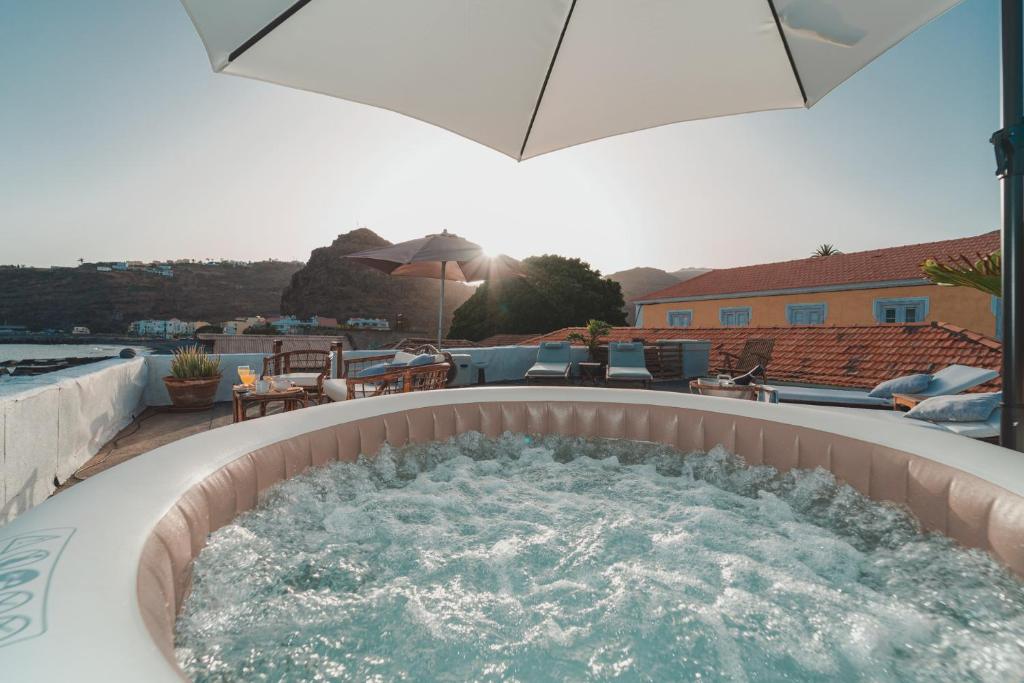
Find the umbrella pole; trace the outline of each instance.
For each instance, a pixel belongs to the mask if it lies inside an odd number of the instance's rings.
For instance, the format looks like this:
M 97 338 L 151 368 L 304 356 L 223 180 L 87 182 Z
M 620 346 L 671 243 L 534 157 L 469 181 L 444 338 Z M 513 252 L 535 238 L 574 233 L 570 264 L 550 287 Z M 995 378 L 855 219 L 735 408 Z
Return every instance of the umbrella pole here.
M 443 334 L 444 304 L 446 262 L 442 260 L 441 265 L 440 298 L 438 318 L 437 343 L 438 352 L 441 350 L 441 346 Z
M 1024 450 L 1024 336 L 1024 311 L 1019 310 L 1024 292 L 1024 46 L 1024 27 L 1022 23 L 1022 0 L 1002 0 L 1002 129 L 993 134 L 991 141 L 995 146 L 997 174 L 1001 179 L 1002 201 L 1002 283 L 1003 405 L 1001 421 L 1001 445 L 1016 450 Z

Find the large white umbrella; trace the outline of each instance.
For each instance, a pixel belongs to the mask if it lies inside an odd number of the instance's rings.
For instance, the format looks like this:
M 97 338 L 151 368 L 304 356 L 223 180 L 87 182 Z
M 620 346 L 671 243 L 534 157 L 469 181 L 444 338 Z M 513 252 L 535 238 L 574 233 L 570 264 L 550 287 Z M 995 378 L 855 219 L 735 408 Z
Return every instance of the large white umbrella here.
M 591 140 L 676 122 L 755 111 L 811 106 L 871 60 L 960 0 L 298 0 L 183 0 L 217 71 L 281 84 L 384 108 L 445 128 L 520 160 Z

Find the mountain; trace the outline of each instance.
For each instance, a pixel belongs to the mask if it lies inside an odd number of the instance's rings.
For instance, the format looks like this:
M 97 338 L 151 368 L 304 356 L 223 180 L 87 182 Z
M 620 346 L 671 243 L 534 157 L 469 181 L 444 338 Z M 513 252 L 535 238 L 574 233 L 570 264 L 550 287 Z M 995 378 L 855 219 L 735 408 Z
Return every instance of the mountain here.
M 32 268 L 0 266 L 0 324 L 23 325 L 35 330 L 50 328 L 69 330 L 76 325 L 88 326 L 93 332 L 125 333 L 131 320 L 175 317 L 188 321 L 201 320 L 216 323 L 236 317 L 260 314 L 269 315 L 278 312 L 281 291 L 294 273 L 302 267 L 302 263 L 269 261 L 246 264 L 214 264 L 186 263 L 173 265 L 173 277 L 164 277 L 155 273 L 138 271 L 97 271 L 97 264 L 84 264 L 74 268 Z
M 706 268 L 684 268 L 671 272 L 670 274 L 678 279 L 680 282 L 688 280 L 710 271 L 712 269 Z M 648 290 L 652 292 L 657 290 Z
M 650 267 L 638 267 L 609 274 L 606 278 L 617 282 L 621 285 L 626 306 L 628 324 L 632 324 L 634 311 L 630 301 L 644 295 L 673 285 L 705 273 L 709 269 L 695 268 L 684 268 L 674 272 L 668 272 L 661 269 Z
M 303 317 L 316 313 L 344 321 L 351 317 L 384 317 L 393 323 L 397 314 L 402 313 L 407 323 L 406 330 L 433 334 L 436 329 L 440 281 L 426 278 L 392 277 L 369 267 L 346 260 L 342 256 L 363 250 L 388 246 L 392 244 L 369 229 L 361 228 L 338 236 L 330 246 L 318 248 L 313 251 L 306 266 L 294 274 L 281 296 L 281 312 Z M 448 281 L 445 287 L 445 328 L 449 327 L 454 310 L 471 296 L 475 288 L 461 283 Z

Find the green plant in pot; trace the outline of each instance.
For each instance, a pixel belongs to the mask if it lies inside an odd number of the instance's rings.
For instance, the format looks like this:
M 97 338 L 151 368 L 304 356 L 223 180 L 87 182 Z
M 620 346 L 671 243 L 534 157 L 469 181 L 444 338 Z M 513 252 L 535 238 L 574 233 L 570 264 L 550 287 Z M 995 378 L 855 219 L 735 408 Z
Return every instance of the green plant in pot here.
M 221 376 L 220 359 L 210 355 L 199 345 L 191 345 L 174 350 L 170 368 L 171 374 L 163 378 L 172 403 L 176 410 L 187 411 L 205 410 L 212 407 Z
M 609 323 L 600 320 L 592 319 L 587 322 L 585 335 L 578 332 L 572 332 L 567 336 L 567 340 L 571 343 L 579 343 L 587 346 L 590 360 L 596 362 L 597 360 L 597 353 L 601 338 L 605 336 L 611 331 L 612 327 Z

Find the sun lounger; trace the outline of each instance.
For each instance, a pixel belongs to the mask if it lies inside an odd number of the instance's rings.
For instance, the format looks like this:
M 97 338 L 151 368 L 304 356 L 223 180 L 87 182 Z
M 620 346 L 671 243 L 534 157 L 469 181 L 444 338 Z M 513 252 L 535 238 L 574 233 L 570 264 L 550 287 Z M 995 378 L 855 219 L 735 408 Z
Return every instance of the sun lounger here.
M 814 388 L 775 385 L 779 400 L 784 403 L 796 403 L 858 407 L 878 407 L 891 408 L 893 404 L 892 398 L 871 397 L 866 390 Z M 922 399 L 934 396 L 957 394 L 989 381 L 999 376 L 997 371 L 961 365 L 951 365 L 935 373 L 926 391 L 913 396 Z
M 608 347 L 609 351 L 609 358 L 606 373 L 606 383 L 611 384 L 621 383 L 626 384 L 639 383 L 648 388 L 654 376 L 646 369 L 644 350 L 642 342 L 611 342 Z
M 571 366 L 571 346 L 566 340 L 559 342 L 541 342 L 537 355 L 537 361 L 525 373 L 527 384 L 542 380 L 568 382 Z
M 974 439 L 993 439 L 998 438 L 1000 431 L 1001 409 L 997 408 L 986 421 L 972 422 L 937 422 L 908 418 L 906 413 L 891 410 L 885 411 L 866 409 L 858 409 L 816 405 L 811 407 L 822 410 L 835 411 L 841 411 L 845 415 L 854 415 L 895 424 L 902 424 L 925 429 L 937 429 Z

